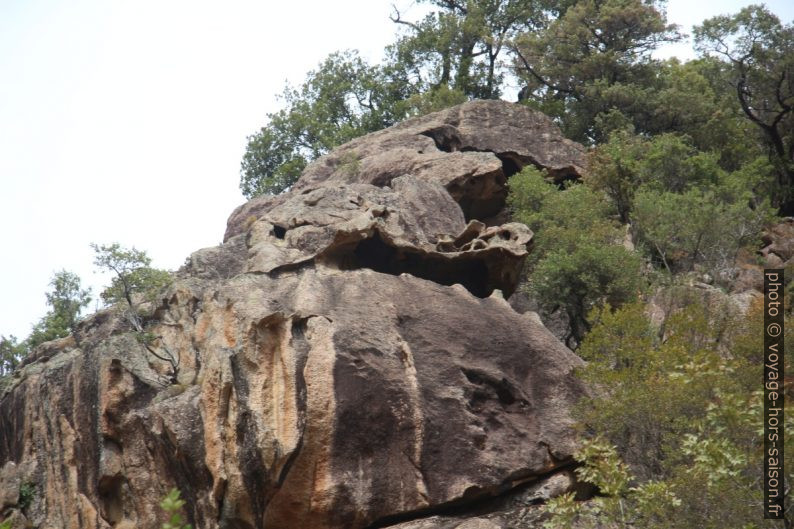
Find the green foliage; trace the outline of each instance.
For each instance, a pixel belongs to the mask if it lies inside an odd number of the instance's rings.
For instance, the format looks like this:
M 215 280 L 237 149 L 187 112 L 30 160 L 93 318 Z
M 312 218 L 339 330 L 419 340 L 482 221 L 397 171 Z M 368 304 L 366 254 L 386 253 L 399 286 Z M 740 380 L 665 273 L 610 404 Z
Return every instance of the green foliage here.
M 516 67 L 525 83 L 531 105 L 560 119 L 567 136 L 582 142 L 600 142 L 608 131 L 599 131 L 593 126 L 604 121 L 607 113 L 612 113 L 612 124 L 619 111 L 631 123 L 634 115 L 641 116 L 649 113 L 644 105 L 653 99 L 650 95 L 656 84 L 655 73 L 659 63 L 651 58 L 651 52 L 662 43 L 679 40 L 675 26 L 667 24 L 664 15 L 653 2 L 638 0 L 581 0 L 540 31 L 522 33 L 515 41 Z
M 28 350 L 26 342 L 20 343 L 14 335 L 6 336 L 0 335 L 0 377 L 10 375 L 19 364 L 22 359 L 26 356 Z
M 91 247 L 95 252 L 94 264 L 99 268 L 114 274 L 111 284 L 100 295 L 106 304 L 127 303 L 131 309 L 144 301 L 150 301 L 164 288 L 170 284 L 172 280 L 169 272 L 151 267 L 151 260 L 146 253 L 133 247 L 129 249 L 122 247 L 117 243 L 106 245 L 99 245 L 92 243 Z
M 100 295 L 107 304 L 117 304 L 123 306 L 126 317 L 132 327 L 137 341 L 154 357 L 169 364 L 170 368 L 170 382 L 176 384 L 179 372 L 180 356 L 170 351 L 162 339 L 146 329 L 144 321 L 140 313 L 141 304 L 155 301 L 157 296 L 173 281 L 169 272 L 151 267 L 151 260 L 145 252 L 134 248 L 129 249 L 121 247 L 117 242 L 109 245 L 91 245 L 95 252 L 95 265 L 105 271 L 109 271 L 115 275 L 110 285 Z
M 7 337 L 0 335 L 0 377 L 11 374 L 28 352 L 40 344 L 52 340 L 65 337 L 74 332 L 82 310 L 91 302 L 90 289 L 82 289 L 80 277 L 64 269 L 55 273 L 50 283 L 52 289 L 46 293 L 47 304 L 50 308 L 46 314 L 35 324 L 29 337 L 21 342 L 13 335 Z
M 576 458 L 584 464 L 577 472 L 582 479 L 596 486 L 602 495 L 588 502 L 575 502 L 570 494 L 551 501 L 549 507 L 552 517 L 546 527 L 642 527 L 651 528 L 690 527 L 775 527 L 775 523 L 760 519 L 764 499 L 760 485 L 763 445 L 761 430 L 763 394 L 758 385 L 763 367 L 761 360 L 763 313 L 760 303 L 752 307 L 747 315 L 734 315 L 723 306 L 689 300 L 689 305 L 669 317 L 662 332 L 652 326 L 641 303 L 629 304 L 615 311 L 606 306 L 590 316 L 596 323 L 577 352 L 589 363 L 579 373 L 595 389 L 594 396 L 584 401 L 576 413 L 584 429 L 592 435 Z M 794 441 L 785 438 L 786 466 L 794 462 Z
M 507 203 L 512 212 L 514 220 L 527 224 L 535 233 L 535 250 L 532 258 L 536 259 L 555 249 L 573 250 L 577 243 L 581 234 L 586 231 L 590 238 L 599 243 L 609 244 L 620 238 L 618 226 L 610 217 L 613 211 L 604 195 L 582 185 L 570 185 L 561 191 L 555 184 L 548 182 L 543 172 L 529 166 L 510 178 L 510 187 Z
M 631 209 L 633 205 L 634 195 L 644 172 L 643 161 L 648 150 L 647 142 L 643 141 L 640 137 L 625 131 L 618 131 L 611 136 L 609 141 L 601 145 L 590 153 L 589 167 L 590 171 L 587 176 L 587 183 L 595 189 L 603 191 L 615 205 L 622 222 L 628 222 Z
M 406 78 L 411 79 L 419 93 L 438 90 L 446 90 L 461 94 L 468 98 L 493 99 L 498 98 L 507 72 L 502 58 L 508 50 L 509 43 L 519 34 L 536 28 L 545 21 L 542 4 L 533 0 L 500 0 L 470 1 L 424 0 L 419 3 L 431 4 L 437 8 L 420 21 L 412 22 L 403 20 L 397 10 L 391 19 L 407 31 L 389 49 L 390 61 L 395 67 L 405 72 Z
M 638 238 L 656 258 L 660 259 L 665 268 L 670 272 L 691 271 L 699 264 L 718 278 L 729 280 L 738 252 L 743 248 L 759 242 L 761 229 L 771 218 L 771 211 L 762 205 L 754 209 L 747 207 L 746 201 L 728 203 L 721 201 L 714 192 L 695 189 L 680 194 L 644 188 L 636 194 L 633 216 L 634 225 Z
M 463 103 L 469 99 L 466 96 L 462 91 L 448 88 L 445 84 L 421 93 L 415 93 L 402 102 L 397 103 L 397 107 L 400 109 L 399 113 L 403 114 L 407 117 L 424 115 Z
M 647 138 L 624 131 L 618 131 L 610 136 L 609 141 L 600 145 L 590 153 L 590 170 L 586 178 L 587 182 L 591 187 L 605 192 L 617 209 L 623 222 L 629 222 L 635 194 L 641 189 L 659 192 L 683 193 L 692 189 L 714 190 L 723 199 L 730 202 L 749 201 L 756 206 L 760 205 L 771 190 L 769 183 L 772 172 L 770 167 L 757 157 L 749 160 L 732 173 L 727 171 L 721 166 L 719 153 L 699 151 L 688 136 L 673 134 L 662 134 Z
M 512 177 L 508 201 L 514 220 L 527 224 L 535 233 L 535 248 L 528 264 L 528 287 L 546 311 L 562 310 L 567 316 L 570 328 L 567 340 L 568 344 L 578 343 L 590 327 L 587 315 L 593 307 L 605 303 L 617 306 L 634 299 L 640 287 L 642 262 L 639 257 L 621 245 L 623 234 L 617 225 L 610 217 L 612 210 L 604 195 L 584 185 L 572 185 L 563 190 L 545 181 L 542 173 L 533 168 L 527 168 Z
M 30 507 L 32 503 L 35 498 L 36 492 L 36 488 L 33 483 L 25 482 L 20 486 L 19 493 L 18 501 L 17 502 L 20 509 L 24 511 Z
M 618 306 L 635 298 L 640 288 L 641 259 L 620 245 L 614 244 L 607 245 L 590 242 L 583 231 L 579 236 L 579 242 L 572 251 L 556 250 L 547 254 L 533 270 L 531 278 L 531 288 L 544 308 L 551 309 L 561 306 L 567 315 L 571 328 L 571 337 L 578 343 L 589 329 L 590 324 L 586 316 L 593 307 L 606 303 Z
M 35 325 L 31 334 L 26 341 L 27 347 L 31 349 L 44 342 L 67 336 L 74 331 L 80 314 L 85 307 L 91 302 L 90 291 L 81 289 L 81 281 L 78 275 L 64 270 L 55 273 L 50 283 L 52 290 L 46 294 L 48 304 L 50 309 L 44 317 Z
M 572 527 L 602 527 L 605 521 L 620 528 L 637 527 L 646 527 L 656 519 L 660 513 L 678 508 L 682 504 L 668 483 L 656 481 L 648 481 L 637 486 L 629 486 L 634 478 L 617 453 L 616 448 L 603 439 L 598 437 L 584 441 L 580 450 L 575 454 L 575 458 L 581 465 L 575 471 L 579 480 L 594 485 L 601 495 L 589 501 L 586 505 L 576 502 L 573 493 L 562 495 L 549 501 L 546 506 L 547 512 L 552 516 L 542 525 L 546 529 L 566 529 Z
M 180 498 L 180 491 L 174 487 L 160 503 L 160 507 L 168 514 L 169 520 L 161 525 L 161 529 L 191 529 L 192 525 L 184 523 L 181 512 L 184 505 L 185 501 Z
M 506 71 L 502 58 L 508 50 L 508 43 L 521 32 L 535 27 L 543 18 L 541 6 L 531 0 L 491 0 L 480 2 L 453 2 L 425 0 L 438 8 L 419 22 L 404 21 L 396 10 L 392 19 L 405 30 L 386 51 L 387 58 L 382 65 L 371 66 L 354 51 L 337 52 L 328 56 L 316 70 L 310 71 L 301 87 L 286 86 L 282 97 L 284 109 L 267 115 L 267 124 L 258 132 L 250 136 L 241 166 L 240 188 L 246 197 L 280 193 L 291 187 L 308 163 L 337 146 L 363 134 L 384 128 L 407 117 L 440 110 L 475 97 L 494 98 L 499 96 Z
M 282 96 L 285 108 L 267 116 L 268 124 L 249 138 L 241 169 L 240 189 L 248 199 L 266 193 L 276 194 L 288 189 L 297 179 L 307 163 L 337 146 L 365 133 L 381 129 L 405 117 L 406 110 L 396 104 L 416 92 L 398 70 L 387 66 L 370 66 L 354 51 L 331 53 L 315 70 L 309 72 L 303 84 L 297 88 L 287 85 Z
M 734 16 L 723 15 L 711 18 L 694 29 L 696 49 L 705 56 L 717 57 L 725 62 L 725 79 L 733 85 L 733 91 L 745 116 L 761 133 L 764 143 L 768 146 L 771 159 L 778 173 L 782 201 L 790 211 L 794 202 L 794 99 L 794 83 L 791 78 L 794 67 L 794 24 L 785 25 L 767 9 L 760 5 L 752 5 L 742 9 Z

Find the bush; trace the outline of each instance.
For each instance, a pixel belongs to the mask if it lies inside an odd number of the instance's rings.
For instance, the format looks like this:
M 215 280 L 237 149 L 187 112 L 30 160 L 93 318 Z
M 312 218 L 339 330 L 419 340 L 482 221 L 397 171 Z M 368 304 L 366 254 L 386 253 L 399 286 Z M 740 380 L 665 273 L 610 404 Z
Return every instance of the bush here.
M 633 299 L 640 287 L 642 263 L 640 258 L 622 245 L 623 234 L 618 224 L 611 218 L 614 212 L 605 195 L 584 185 L 574 184 L 562 189 L 547 182 L 542 172 L 534 168 L 527 168 L 511 178 L 508 202 L 515 220 L 527 224 L 535 234 L 533 252 L 528 260 L 526 289 L 534 296 L 545 311 L 552 312 L 562 310 L 568 318 L 568 334 L 565 338 L 570 347 L 579 342 L 590 327 L 586 316 L 593 307 L 607 302 L 616 307 Z
M 759 480 L 763 465 L 762 412 L 762 339 L 763 311 L 759 303 L 751 308 L 748 315 L 714 326 L 713 321 L 723 309 L 694 303 L 668 318 L 665 340 L 661 340 L 645 315 L 643 305 L 635 302 L 615 311 L 605 307 L 591 315 L 595 324 L 578 351 L 589 362 L 579 373 L 596 389 L 595 396 L 583 402 L 576 413 L 589 438 L 576 458 L 584 465 L 577 471 L 580 478 L 595 485 L 602 496 L 591 502 L 574 502 L 572 496 L 562 496 L 548 504 L 552 517 L 548 527 L 640 527 L 649 528 L 698 527 L 709 529 L 728 527 L 777 527 L 777 522 L 762 520 L 763 495 Z M 786 465 L 790 473 L 794 462 L 794 442 L 789 435 L 785 440 Z M 788 316 L 787 334 L 794 334 L 794 319 Z M 787 335 L 787 359 L 794 348 Z M 786 418 L 786 427 L 794 427 L 794 420 Z M 786 509 L 791 506 L 790 498 L 786 498 Z
M 552 251 L 543 258 L 533 270 L 531 281 L 531 289 L 543 307 L 550 310 L 561 307 L 569 318 L 570 334 L 566 341 L 574 340 L 579 343 L 591 326 L 587 318 L 588 313 L 595 307 L 607 303 L 614 306 L 619 306 L 635 298 L 640 287 L 641 270 L 642 262 L 637 256 L 621 246 L 594 243 L 582 236 L 572 250 L 563 249 Z
M 715 276 L 730 280 L 732 271 L 738 252 L 743 248 L 759 243 L 762 228 L 770 220 L 772 213 L 768 205 L 750 209 L 745 202 L 729 203 L 723 202 L 712 192 L 693 189 L 682 194 L 643 189 L 637 193 L 633 216 L 635 233 L 653 258 L 658 260 L 671 273 L 692 271 L 699 264 Z
M 170 368 L 170 382 L 176 384 L 179 372 L 180 356 L 170 351 L 161 338 L 146 330 L 144 320 L 139 312 L 140 305 L 145 302 L 153 302 L 173 280 L 169 272 L 151 267 L 151 260 L 144 251 L 123 248 L 117 242 L 110 245 L 91 245 L 95 252 L 95 266 L 114 274 L 111 285 L 101 293 L 102 299 L 109 304 L 117 304 L 123 306 L 126 317 L 132 327 L 138 342 L 154 357 L 169 364 Z

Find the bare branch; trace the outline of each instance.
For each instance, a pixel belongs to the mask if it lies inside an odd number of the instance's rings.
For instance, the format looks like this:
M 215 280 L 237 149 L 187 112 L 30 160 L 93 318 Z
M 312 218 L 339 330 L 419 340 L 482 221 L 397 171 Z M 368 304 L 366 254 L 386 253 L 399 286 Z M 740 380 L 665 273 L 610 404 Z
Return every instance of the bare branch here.
M 392 3 L 392 7 L 397 17 L 390 15 L 390 20 L 395 23 L 405 25 L 413 29 L 418 32 L 420 29 L 416 24 L 403 20 L 399 11 L 396 6 Z

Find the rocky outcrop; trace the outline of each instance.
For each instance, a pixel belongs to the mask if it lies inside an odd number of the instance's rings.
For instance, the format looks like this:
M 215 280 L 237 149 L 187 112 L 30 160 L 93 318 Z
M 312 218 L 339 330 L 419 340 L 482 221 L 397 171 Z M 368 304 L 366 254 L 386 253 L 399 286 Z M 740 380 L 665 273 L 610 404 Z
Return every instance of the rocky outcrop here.
M 190 521 L 196 528 L 355 529 L 403 524 L 407 528 L 452 527 L 448 513 L 486 502 L 520 497 L 526 506 L 573 487 L 568 471 L 575 446 L 569 409 L 585 390 L 572 372 L 582 361 L 552 336 L 533 313 L 519 314 L 505 300 L 515 288 L 520 267 L 533 235 L 524 225 L 485 222 L 503 207 L 505 178 L 522 163 L 548 167 L 553 174 L 576 174 L 581 165 L 581 148 L 562 139 L 549 120 L 525 108 L 501 102 L 473 102 L 357 139 L 311 165 L 290 193 L 249 202 L 231 214 L 224 245 L 195 252 L 157 303 L 147 306 L 142 317 L 148 329 L 181 360 L 175 385 L 170 382 L 169 365 L 146 352 L 118 309 L 107 309 L 83 321 L 73 337 L 43 345 L 14 376 L 0 398 L 0 498 L 5 514 L 43 528 L 156 528 L 164 519 L 157 503 L 172 486 L 181 489 Z M 508 527 L 487 512 L 464 527 Z M 19 490 L 33 491 L 25 505 L 20 505 Z M 358 152 L 350 172 L 342 165 Z M 517 509 L 515 503 L 502 503 L 498 508 Z
M 303 192 L 319 185 L 364 183 L 380 187 L 389 186 L 395 178 L 406 175 L 440 183 L 459 204 L 467 220 L 475 218 L 484 221 L 499 214 L 504 205 L 507 179 L 527 165 L 543 168 L 558 181 L 580 177 L 586 164 L 585 150 L 582 146 L 563 137 L 555 124 L 547 116 L 523 106 L 499 101 L 474 101 L 435 113 L 415 118 L 386 129 L 361 137 L 343 145 L 309 165 L 292 191 Z M 283 199 L 279 197 L 260 197 L 237 209 L 229 218 L 225 240 L 244 232 L 246 224 Z

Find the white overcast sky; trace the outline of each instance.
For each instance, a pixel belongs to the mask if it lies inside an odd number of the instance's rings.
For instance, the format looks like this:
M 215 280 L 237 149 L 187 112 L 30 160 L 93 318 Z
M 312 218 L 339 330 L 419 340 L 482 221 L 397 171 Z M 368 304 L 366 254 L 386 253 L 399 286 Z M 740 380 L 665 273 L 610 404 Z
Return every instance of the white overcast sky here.
M 285 79 L 297 84 L 328 52 L 356 47 L 371 61 L 380 60 L 383 47 L 392 40 L 395 27 L 387 18 L 394 2 L 409 16 L 422 12 L 411 0 L 276 1 L 232 0 L 211 2 L 195 0 L 0 0 L 0 259 L 0 333 L 26 337 L 32 324 L 46 312 L 45 296 L 52 273 L 62 268 L 77 272 L 97 294 L 106 278 L 94 273 L 89 242 L 117 242 L 147 250 L 157 266 L 176 270 L 193 250 L 221 243 L 228 213 L 244 201 L 238 187 L 240 161 L 248 135 L 263 125 L 265 114 L 279 108 L 275 95 L 282 91 Z M 691 26 L 714 14 L 734 12 L 752 2 L 671 0 L 667 6 L 668 18 L 689 33 Z M 786 23 L 794 19 L 794 1 L 774 0 L 765 4 Z M 689 45 L 678 45 L 663 54 L 692 58 Z

